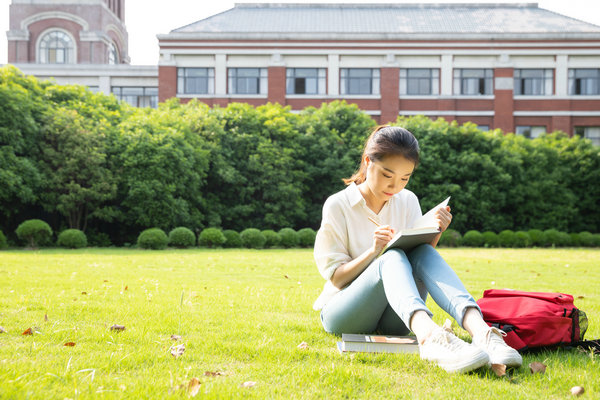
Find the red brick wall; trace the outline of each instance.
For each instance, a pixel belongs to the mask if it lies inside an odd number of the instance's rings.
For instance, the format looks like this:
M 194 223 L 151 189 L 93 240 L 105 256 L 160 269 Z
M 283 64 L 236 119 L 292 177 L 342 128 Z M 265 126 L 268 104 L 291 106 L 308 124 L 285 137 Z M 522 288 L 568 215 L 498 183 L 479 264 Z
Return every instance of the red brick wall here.
M 380 123 L 386 124 L 387 123 L 394 122 L 398 116 L 400 103 L 399 98 L 399 68 L 381 68 L 381 89 L 380 87 L 381 98 L 380 111 L 381 109 Z
M 277 66 L 278 67 L 268 67 L 268 101 L 272 103 L 278 103 L 285 106 L 286 104 L 286 68 Z
M 508 90 L 506 89 L 502 90 L 495 88 L 494 95 L 495 95 L 494 108 L 494 119 L 493 128 L 499 128 L 506 132 L 514 132 L 514 119 L 513 115 L 514 107 L 513 89 Z M 494 77 L 513 78 L 513 68 L 496 68 L 494 72 Z
M 159 66 L 159 72 L 158 77 L 159 85 L 159 102 L 163 102 L 168 99 L 176 96 L 177 92 L 177 67 L 173 66 Z

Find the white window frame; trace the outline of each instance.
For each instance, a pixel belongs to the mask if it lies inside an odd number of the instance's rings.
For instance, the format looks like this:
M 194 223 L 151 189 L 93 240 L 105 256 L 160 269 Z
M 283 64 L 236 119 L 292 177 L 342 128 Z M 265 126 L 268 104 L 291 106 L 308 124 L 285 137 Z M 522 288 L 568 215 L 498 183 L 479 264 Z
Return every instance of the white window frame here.
M 399 96 L 434 96 L 439 95 L 440 85 L 440 72 L 439 68 L 401 68 L 399 74 Z M 417 81 L 419 89 L 417 93 L 411 90 L 411 84 L 413 81 Z M 421 90 L 421 85 L 426 83 L 429 87 L 429 91 Z M 419 76 L 419 73 L 424 73 L 426 72 L 428 76 Z
M 177 95 L 211 95 L 215 93 L 215 72 L 213 67 L 177 67 Z M 207 89 L 206 91 L 195 91 L 189 89 L 188 85 L 192 79 L 201 80 L 206 80 L 205 84 Z M 188 76 L 188 74 L 194 71 L 199 72 L 205 72 L 205 75 L 192 76 Z
M 42 64 L 56 64 L 60 65 L 67 64 L 75 64 L 77 59 L 77 43 L 71 33 L 63 29 L 53 27 L 42 32 L 39 36 L 36 45 L 36 62 Z M 45 47 L 44 44 L 47 37 L 54 33 L 59 33 L 65 35 L 69 39 L 72 46 L 67 48 L 67 51 L 64 56 L 64 62 L 48 62 L 48 52 L 51 47 Z
M 380 95 L 380 68 L 340 68 L 340 95 L 363 96 Z M 358 91 L 353 89 L 358 82 L 359 89 L 361 86 L 361 82 L 364 83 L 368 82 L 370 92 L 363 92 L 359 90 Z M 369 71 L 369 76 L 351 76 L 359 72 L 365 72 Z

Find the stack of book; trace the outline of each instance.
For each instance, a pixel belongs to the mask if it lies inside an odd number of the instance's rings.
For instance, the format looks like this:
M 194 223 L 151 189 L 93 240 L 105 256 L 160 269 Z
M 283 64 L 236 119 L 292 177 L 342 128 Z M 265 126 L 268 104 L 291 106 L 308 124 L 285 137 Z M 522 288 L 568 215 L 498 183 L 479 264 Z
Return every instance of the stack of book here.
M 350 334 L 342 334 L 342 341 L 337 342 L 337 348 L 341 353 L 350 352 L 394 353 L 418 353 L 419 349 L 417 340 L 415 336 L 384 336 L 372 335 Z

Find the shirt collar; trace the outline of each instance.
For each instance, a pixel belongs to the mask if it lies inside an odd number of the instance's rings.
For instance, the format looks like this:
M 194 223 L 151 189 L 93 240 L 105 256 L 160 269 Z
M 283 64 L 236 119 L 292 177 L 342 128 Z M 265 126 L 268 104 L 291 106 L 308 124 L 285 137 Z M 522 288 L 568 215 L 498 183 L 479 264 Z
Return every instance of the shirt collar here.
M 351 207 L 353 207 L 361 202 L 361 201 L 364 202 L 364 199 L 358 188 L 358 187 L 353 181 L 346 189 L 347 198 L 349 202 Z

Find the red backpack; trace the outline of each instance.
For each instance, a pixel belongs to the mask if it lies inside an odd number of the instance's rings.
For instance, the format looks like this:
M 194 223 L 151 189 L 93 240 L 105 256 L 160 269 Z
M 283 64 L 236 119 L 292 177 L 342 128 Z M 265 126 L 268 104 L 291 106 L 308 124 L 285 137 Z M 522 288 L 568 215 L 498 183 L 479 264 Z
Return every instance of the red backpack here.
M 491 289 L 485 291 L 482 298 L 477 301 L 483 314 L 483 318 L 490 326 L 494 326 L 506 332 L 505 343 L 519 351 L 532 348 L 571 344 L 582 341 L 588 325 L 587 317 L 584 312 L 575 307 L 573 303 L 573 295 L 560 293 L 529 292 L 504 289 L 505 290 Z

